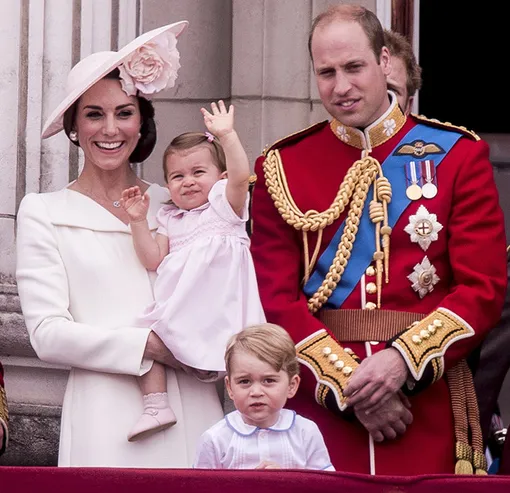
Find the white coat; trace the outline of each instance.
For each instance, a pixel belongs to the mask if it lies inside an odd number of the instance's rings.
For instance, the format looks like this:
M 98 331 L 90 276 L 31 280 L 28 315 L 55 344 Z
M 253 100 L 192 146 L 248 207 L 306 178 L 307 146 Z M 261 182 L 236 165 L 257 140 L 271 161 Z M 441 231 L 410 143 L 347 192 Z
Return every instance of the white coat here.
M 59 466 L 90 466 L 156 468 L 172 468 L 191 467 L 194 458 L 196 444 L 201 434 L 223 416 L 215 384 L 201 382 L 186 374 L 167 369 L 168 392 L 170 401 L 178 421 L 176 425 L 149 438 L 131 443 L 127 441 L 127 434 L 142 412 L 142 395 L 135 377 L 144 374 L 153 362 L 142 358 L 150 329 L 136 327 L 134 322 L 148 303 L 153 302 L 152 285 L 155 276 L 147 272 L 136 256 L 129 227 L 94 201 L 75 191 L 64 189 L 58 192 L 27 195 L 22 201 L 18 215 L 17 254 L 17 280 L 22 309 L 32 345 L 41 360 L 71 366 L 63 404 L 59 454 Z M 156 230 L 155 213 L 168 196 L 166 189 L 152 184 L 148 190 L 152 200 L 148 218 L 150 229 Z

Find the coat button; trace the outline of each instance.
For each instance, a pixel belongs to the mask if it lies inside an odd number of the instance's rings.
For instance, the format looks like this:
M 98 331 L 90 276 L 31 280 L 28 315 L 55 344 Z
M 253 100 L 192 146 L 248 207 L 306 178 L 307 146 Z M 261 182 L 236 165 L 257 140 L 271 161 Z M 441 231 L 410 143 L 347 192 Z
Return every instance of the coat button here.
M 417 335 L 413 335 L 412 338 L 412 342 L 417 345 L 421 344 L 422 343 L 422 339 Z
M 377 291 L 377 287 L 375 283 L 373 282 L 369 282 L 366 286 L 366 292 L 369 294 L 375 294 Z
M 328 360 L 332 363 L 333 363 L 338 360 L 338 355 L 334 353 L 333 353 L 328 356 Z

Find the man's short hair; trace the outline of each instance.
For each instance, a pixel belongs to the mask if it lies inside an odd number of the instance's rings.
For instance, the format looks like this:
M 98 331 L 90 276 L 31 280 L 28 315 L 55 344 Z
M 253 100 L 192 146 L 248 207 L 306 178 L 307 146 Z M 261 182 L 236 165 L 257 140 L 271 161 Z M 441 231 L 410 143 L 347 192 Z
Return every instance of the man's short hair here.
M 384 43 L 393 57 L 399 58 L 403 61 L 407 77 L 406 85 L 408 97 L 412 97 L 421 88 L 422 82 L 422 69 L 418 64 L 411 44 L 403 35 L 397 32 L 386 29 L 384 31 Z

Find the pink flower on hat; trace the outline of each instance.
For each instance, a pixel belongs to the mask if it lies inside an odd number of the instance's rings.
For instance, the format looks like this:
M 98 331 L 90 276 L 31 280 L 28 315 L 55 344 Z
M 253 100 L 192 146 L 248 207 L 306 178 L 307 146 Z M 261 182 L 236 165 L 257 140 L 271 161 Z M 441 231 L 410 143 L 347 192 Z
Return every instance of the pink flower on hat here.
M 125 59 L 119 67 L 122 88 L 128 96 L 135 95 L 139 91 L 145 95 L 154 94 L 166 88 L 173 87 L 176 81 L 178 69 L 180 68 L 179 57 L 179 53 L 176 47 L 177 41 L 175 34 L 169 32 L 165 32 L 141 46 Z

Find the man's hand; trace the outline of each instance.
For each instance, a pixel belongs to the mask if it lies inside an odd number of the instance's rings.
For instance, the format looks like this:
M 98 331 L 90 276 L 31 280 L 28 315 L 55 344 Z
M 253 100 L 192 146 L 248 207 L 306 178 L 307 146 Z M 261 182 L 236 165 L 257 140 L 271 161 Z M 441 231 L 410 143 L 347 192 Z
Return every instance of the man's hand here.
M 411 424 L 413 420 L 413 416 L 409 410 L 410 406 L 409 401 L 405 395 L 400 392 L 391 397 L 375 412 L 368 414 L 364 411 L 358 411 L 355 407 L 355 415 L 376 442 L 381 442 L 386 439 L 394 439 L 405 433 L 407 426 Z
M 398 351 L 393 348 L 387 348 L 370 356 L 363 361 L 352 375 L 346 388 L 344 394 L 347 398 L 347 405 L 355 407 L 355 411 L 362 411 L 369 414 L 374 412 L 382 406 L 401 389 L 408 377 L 408 369 L 404 360 Z

